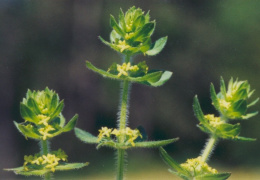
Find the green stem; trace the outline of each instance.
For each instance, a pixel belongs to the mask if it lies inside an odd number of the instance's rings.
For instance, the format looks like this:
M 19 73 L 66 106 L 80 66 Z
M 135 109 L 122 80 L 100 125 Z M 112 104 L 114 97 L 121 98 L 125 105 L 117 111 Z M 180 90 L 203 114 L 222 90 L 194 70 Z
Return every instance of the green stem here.
M 41 154 L 43 155 L 47 155 L 49 152 L 49 144 L 48 140 L 41 140 L 40 144 L 41 142 Z M 51 178 L 51 173 L 46 173 L 44 176 L 44 180 L 50 180 Z
M 207 162 L 211 154 L 215 148 L 215 146 L 218 140 L 218 137 L 217 136 L 211 135 L 211 136 L 206 144 L 204 149 L 202 153 L 202 160 L 203 162 Z M 228 120 L 227 118 L 222 115 L 220 117 L 222 121 L 227 122 Z
M 125 129 L 127 124 L 128 104 L 128 98 L 130 86 L 131 83 L 128 81 L 123 81 L 121 85 L 122 86 L 121 93 L 121 100 L 119 116 L 118 128 L 121 130 Z M 124 142 L 124 134 L 121 134 L 119 138 L 119 142 L 122 143 Z
M 202 153 L 202 160 L 203 162 L 207 162 L 207 159 L 208 161 L 210 155 L 214 149 L 215 148 L 215 144 L 217 143 L 218 138 L 214 136 L 211 136 L 206 144 L 206 145 Z
M 117 175 L 116 179 L 118 180 L 122 180 L 124 176 L 124 167 L 125 169 L 124 158 L 125 150 L 121 149 L 118 149 L 117 152 L 117 157 L 118 155 L 117 160 Z
M 119 130 L 123 130 L 125 129 L 127 124 L 128 108 L 128 103 L 129 91 L 131 83 L 128 81 L 123 81 L 121 84 L 121 94 L 120 101 L 121 99 L 120 106 L 119 119 L 118 126 Z M 125 159 L 124 161 L 125 150 L 121 149 L 118 149 L 117 152 L 117 180 L 122 180 L 124 175 L 124 173 L 125 163 L 124 165 Z M 121 134 L 118 139 L 119 143 L 124 143 L 125 139 L 125 135 L 123 134 Z M 130 60 L 130 56 L 126 56 L 124 60 L 124 62 L 128 63 Z

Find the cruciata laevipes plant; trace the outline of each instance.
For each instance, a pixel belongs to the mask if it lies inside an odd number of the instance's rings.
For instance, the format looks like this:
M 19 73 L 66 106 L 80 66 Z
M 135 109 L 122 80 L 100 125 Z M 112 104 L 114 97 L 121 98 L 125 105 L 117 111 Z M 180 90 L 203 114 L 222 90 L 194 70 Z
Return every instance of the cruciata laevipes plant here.
M 4 170 L 12 171 L 17 174 L 21 175 L 30 176 L 42 176 L 46 180 L 52 179 L 52 174 L 56 171 L 63 171 L 76 169 L 81 168 L 89 164 L 87 163 L 67 163 L 68 157 L 64 151 L 60 149 L 56 151 L 50 151 L 50 139 L 59 135 L 64 132 L 71 131 L 75 127 L 78 117 L 77 113 L 65 126 L 65 119 L 62 112 L 64 106 L 64 102 L 59 100 L 59 95 L 54 91 L 47 88 L 42 91 L 34 91 L 28 90 L 26 94 L 26 98 L 24 98 L 20 105 L 20 113 L 22 117 L 25 121 L 21 123 L 14 122 L 16 127 L 25 137 L 27 139 L 29 138 L 38 141 L 40 146 L 40 152 L 33 155 L 24 155 L 24 162 L 23 166 L 17 168 L 7 169 Z
M 160 86 L 170 79 L 172 72 L 161 70 L 150 70 L 145 61 L 137 63 L 132 59 L 134 55 L 142 54 L 150 56 L 153 56 L 159 53 L 164 47 L 167 41 L 167 37 L 163 37 L 152 44 L 151 37 L 155 29 L 155 21 L 150 21 L 150 17 L 149 12 L 145 14 L 140 8 L 132 7 L 124 14 L 120 8 L 119 17 L 119 22 L 117 23 L 113 15 L 110 16 L 110 25 L 113 30 L 110 35 L 110 41 L 107 41 L 100 37 L 100 40 L 106 45 L 123 55 L 122 63 L 118 63 L 114 62 L 107 70 L 103 70 L 96 67 L 87 61 L 86 64 L 87 68 L 103 76 L 103 77 L 117 80 L 121 82 L 120 103 L 119 108 L 118 127 L 116 128 L 101 127 L 101 128 L 97 137 L 85 131 L 75 127 L 75 135 L 81 140 L 86 143 L 90 143 L 97 144 L 97 149 L 103 146 L 114 148 L 117 152 L 117 157 L 116 161 L 117 167 L 116 177 L 118 180 L 122 180 L 124 176 L 125 166 L 125 160 L 126 150 L 130 148 L 153 148 L 163 146 L 173 142 L 178 138 L 158 141 L 146 141 L 146 135 L 141 132 L 138 128 L 132 130 L 128 125 L 128 116 L 129 114 L 128 109 L 130 89 L 132 82 L 154 87 Z
M 230 123 L 234 120 L 246 120 L 258 114 L 257 110 L 256 112 L 247 113 L 248 108 L 254 105 L 258 102 L 259 98 L 249 103 L 248 100 L 253 94 L 254 90 L 251 91 L 249 83 L 246 81 L 238 81 L 238 78 L 234 81 L 232 77 L 228 84 L 228 90 L 222 77 L 220 83 L 220 91 L 217 95 L 213 83 L 210 87 L 210 92 L 212 103 L 215 108 L 219 113 L 219 116 L 215 116 L 214 114 L 206 114 L 205 116 L 202 110 L 197 96 L 194 97 L 193 108 L 196 117 L 199 121 L 198 128 L 202 131 L 206 133 L 210 136 L 200 156 L 196 158 L 188 159 L 185 163 L 179 164 L 173 159 L 169 156 L 167 152 L 160 146 L 160 153 L 163 160 L 173 169 L 169 169 L 170 172 L 180 177 L 185 180 L 223 180 L 228 179 L 231 173 L 220 173 L 215 169 L 210 167 L 207 163 L 216 145 L 219 140 L 248 141 L 254 141 L 257 139 L 239 136 L 241 128 L 240 123 Z

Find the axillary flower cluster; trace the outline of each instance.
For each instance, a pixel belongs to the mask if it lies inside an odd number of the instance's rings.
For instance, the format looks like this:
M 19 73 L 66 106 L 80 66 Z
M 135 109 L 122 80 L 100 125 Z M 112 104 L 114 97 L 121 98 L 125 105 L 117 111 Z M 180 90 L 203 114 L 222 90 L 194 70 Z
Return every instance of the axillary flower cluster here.
M 100 142 L 110 140 L 117 142 L 118 142 L 117 140 L 120 136 L 124 136 L 125 137 L 125 141 L 124 141 L 126 144 L 127 145 L 131 144 L 131 146 L 135 146 L 135 141 L 138 137 L 142 138 L 142 136 L 138 129 L 134 129 L 134 130 L 127 127 L 124 129 L 115 129 L 104 127 L 103 127 L 99 130 L 98 141 Z M 113 140 L 115 139 L 111 136 L 113 136 L 117 139 Z
M 199 157 L 191 159 L 189 159 L 184 163 L 180 164 L 180 165 L 183 169 L 188 171 L 193 176 L 197 176 L 207 174 L 214 174 L 218 173 L 216 169 L 212 168 L 206 163 L 202 161 L 202 157 L 200 155 Z
M 219 117 L 217 117 L 213 114 L 208 114 L 203 117 L 208 121 L 209 125 L 215 128 L 219 126 L 220 125 L 225 123 L 226 122 Z
M 108 72 L 115 75 L 119 78 L 128 77 L 141 77 L 147 74 L 148 72 L 148 66 L 147 66 L 145 61 L 141 62 L 136 65 L 133 65 L 129 62 L 125 62 L 121 65 L 116 63 L 113 63 L 109 68 L 107 72 Z
M 140 69 L 138 67 L 137 65 L 131 66 L 130 62 L 127 63 L 123 63 L 122 65 L 118 65 L 117 63 L 117 70 L 119 73 L 118 72 L 118 77 L 120 77 L 122 75 L 128 76 L 128 71 L 134 71 L 134 72 Z
M 46 154 L 48 155 L 42 155 L 38 153 L 38 154 L 26 156 L 25 154 L 24 158 L 24 162 L 23 166 L 25 171 L 29 171 L 30 169 L 34 169 L 38 167 L 36 166 L 40 166 L 42 169 L 41 165 L 42 166 L 45 168 L 49 169 L 53 172 L 55 172 L 55 168 L 59 163 L 59 161 L 67 161 L 67 156 L 63 150 L 59 149 L 58 151 L 51 151 L 53 152 Z

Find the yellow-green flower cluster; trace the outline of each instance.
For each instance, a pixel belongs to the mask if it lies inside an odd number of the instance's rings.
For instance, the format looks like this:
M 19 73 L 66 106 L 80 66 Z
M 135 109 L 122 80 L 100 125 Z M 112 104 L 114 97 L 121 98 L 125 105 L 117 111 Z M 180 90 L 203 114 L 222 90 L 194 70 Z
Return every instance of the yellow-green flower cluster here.
M 209 125 L 215 128 L 219 126 L 220 125 L 225 123 L 225 121 L 221 120 L 221 118 L 220 117 L 216 117 L 212 114 L 208 114 L 203 117 L 207 120 L 208 120 Z
M 129 62 L 125 62 L 121 65 L 116 63 L 114 63 L 108 68 L 107 72 L 112 73 L 110 74 L 116 75 L 118 79 L 122 79 L 130 77 L 131 78 L 133 78 L 142 77 L 148 73 L 148 66 L 147 66 L 145 61 L 141 62 L 137 63 L 139 64 L 133 65 Z
M 132 71 L 134 72 L 139 70 L 138 66 L 137 65 L 131 66 L 130 62 L 126 63 L 124 63 L 121 65 L 117 64 L 117 71 L 119 72 L 117 76 L 119 77 L 123 75 L 126 76 L 128 76 L 128 71 Z
M 67 161 L 67 156 L 64 151 L 63 152 L 60 148 L 58 151 L 54 151 L 51 153 L 49 153 L 46 155 L 35 154 L 35 155 L 24 156 L 24 162 L 23 166 L 25 171 L 29 171 L 33 166 L 34 168 L 32 169 L 35 169 L 35 166 L 39 167 L 37 168 L 36 169 L 40 168 L 42 169 L 46 168 L 52 170 L 50 171 L 55 172 L 55 168 L 59 163 L 59 161 Z
M 77 119 L 77 115 L 74 116 L 66 126 L 65 123 L 65 119 L 62 114 L 62 111 L 64 106 L 64 102 L 59 100 L 59 95 L 54 91 L 46 88 L 42 91 L 34 91 L 28 90 L 26 96 L 23 100 L 20 105 L 20 109 L 21 115 L 25 122 L 19 124 L 15 122 L 15 125 L 24 136 L 38 140 L 46 140 L 65 132 L 69 131 L 73 129 L 76 123 Z
M 50 138 L 54 136 L 50 133 L 48 132 L 55 130 L 55 128 L 52 128 L 54 127 L 48 124 L 47 125 L 47 126 L 42 127 L 44 128 L 39 128 L 38 130 L 41 135 L 42 135 L 42 139 L 45 140 L 48 138 Z
M 141 9 L 133 6 L 128 11 L 124 13 L 120 10 L 118 22 L 116 20 L 111 14 L 110 19 L 110 25 L 113 30 L 110 35 L 110 41 L 106 41 L 100 37 L 101 41 L 113 49 L 123 54 L 132 56 L 133 55 L 142 53 L 149 55 L 155 55 L 159 53 L 164 47 L 167 41 L 167 37 L 161 38 L 154 43 L 152 43 L 151 37 L 155 29 L 155 21 L 150 21 L 150 17 L 149 12 L 145 14 Z
M 230 119 L 247 119 L 257 114 L 256 112 L 247 114 L 247 109 L 255 104 L 258 100 L 258 99 L 250 103 L 248 103 L 249 98 L 251 97 L 254 91 L 255 90 L 250 90 L 250 86 L 248 82 L 246 81 L 238 81 L 238 79 L 234 81 L 233 78 L 231 78 L 226 89 L 225 83 L 223 79 L 221 79 L 221 85 L 220 90 L 221 90 L 216 96 L 214 86 L 211 87 L 212 91 L 211 95 L 213 100 L 213 104 L 216 108 L 225 118 Z
M 111 140 L 113 134 L 118 140 L 119 136 L 124 136 L 125 138 L 125 142 L 128 144 L 132 144 L 130 145 L 135 146 L 135 142 L 134 141 L 139 137 L 143 138 L 142 137 L 142 136 L 138 129 L 134 129 L 134 130 L 127 127 L 126 128 L 121 130 L 115 129 L 104 127 L 102 127 L 99 131 L 98 140 L 99 142 L 103 140 L 107 140 L 107 139 Z
M 192 176 L 196 176 L 206 174 L 214 174 L 218 173 L 216 169 L 211 168 L 207 163 L 203 162 L 201 156 L 199 156 L 199 157 L 191 159 L 188 159 L 185 163 L 181 164 L 181 167 L 191 173 Z

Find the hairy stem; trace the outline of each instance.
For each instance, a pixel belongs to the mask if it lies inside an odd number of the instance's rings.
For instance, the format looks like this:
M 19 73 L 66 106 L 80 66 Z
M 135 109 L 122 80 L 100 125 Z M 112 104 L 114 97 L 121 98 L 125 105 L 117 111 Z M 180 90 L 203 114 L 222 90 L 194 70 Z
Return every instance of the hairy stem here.
M 49 144 L 48 140 L 41 140 L 40 144 L 41 146 L 41 154 L 43 155 L 47 155 L 49 152 Z M 44 180 L 50 180 L 51 178 L 51 173 L 46 173 L 44 176 Z
M 128 108 L 128 103 L 129 91 L 131 83 L 128 81 L 123 81 L 121 84 L 121 89 L 120 106 L 119 117 L 118 126 L 119 130 L 121 130 L 125 129 L 127 124 Z M 118 148 L 117 157 L 117 180 L 122 180 L 124 175 L 124 170 L 125 166 L 124 162 L 125 162 L 124 158 L 125 150 L 119 149 Z M 121 134 L 118 139 L 119 143 L 123 143 L 125 140 L 125 135 L 123 134 Z M 124 60 L 126 63 L 130 61 L 130 56 L 126 56 Z
M 208 140 L 203 151 L 202 152 L 202 160 L 203 162 L 207 162 L 208 161 L 211 154 L 215 148 L 215 146 L 218 140 L 218 137 L 213 135 L 211 135 L 211 136 Z M 222 115 L 220 117 L 222 121 L 227 122 L 228 120 L 227 118 Z
M 206 144 L 204 149 L 202 153 L 202 160 L 203 162 L 207 162 L 207 161 L 209 158 L 211 154 L 215 147 L 215 143 L 216 144 L 218 139 L 216 138 L 218 137 L 211 136 Z
M 117 152 L 117 175 L 116 179 L 118 180 L 122 180 L 124 176 L 124 166 L 125 168 L 124 159 L 125 150 L 121 149 L 118 149 Z
M 119 116 L 118 128 L 121 130 L 125 129 L 127 124 L 128 108 L 128 98 L 130 86 L 130 82 L 128 81 L 123 81 L 121 85 L 122 86 L 121 93 L 121 100 Z M 124 142 L 124 134 L 121 134 L 119 138 L 119 142 L 121 143 Z

